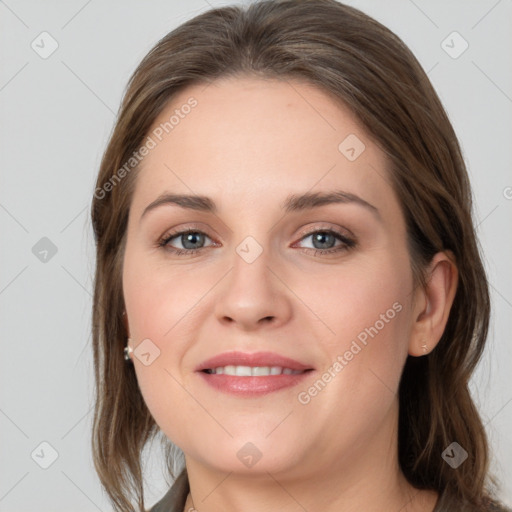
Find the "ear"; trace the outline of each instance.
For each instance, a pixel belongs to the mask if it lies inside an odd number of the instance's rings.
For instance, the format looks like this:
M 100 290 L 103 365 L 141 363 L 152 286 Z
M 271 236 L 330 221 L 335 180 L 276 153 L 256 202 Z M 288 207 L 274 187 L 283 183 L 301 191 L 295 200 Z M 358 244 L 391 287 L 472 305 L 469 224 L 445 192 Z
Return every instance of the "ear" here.
M 458 280 L 458 270 L 455 264 L 455 259 L 451 251 L 438 252 L 433 258 L 427 271 L 427 281 L 425 287 L 419 287 L 415 292 L 413 308 L 413 322 L 408 353 L 413 356 L 421 356 L 430 353 L 437 345 L 444 331 L 457 288 Z

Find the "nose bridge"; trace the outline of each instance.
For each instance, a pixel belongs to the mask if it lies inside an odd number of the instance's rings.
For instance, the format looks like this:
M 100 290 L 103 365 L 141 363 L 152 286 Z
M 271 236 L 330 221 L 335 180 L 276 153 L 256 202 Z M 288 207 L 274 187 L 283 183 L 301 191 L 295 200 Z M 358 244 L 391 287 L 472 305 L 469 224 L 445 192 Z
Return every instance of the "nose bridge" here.
M 251 235 L 246 236 L 234 249 L 234 253 L 232 257 L 232 269 L 226 277 L 225 283 L 216 304 L 216 315 L 220 321 L 234 321 L 246 329 L 253 328 L 264 319 L 272 318 L 274 323 L 284 322 L 289 314 L 290 306 L 281 282 L 274 274 L 268 233 L 260 230 L 261 235 L 257 235 L 261 242 Z

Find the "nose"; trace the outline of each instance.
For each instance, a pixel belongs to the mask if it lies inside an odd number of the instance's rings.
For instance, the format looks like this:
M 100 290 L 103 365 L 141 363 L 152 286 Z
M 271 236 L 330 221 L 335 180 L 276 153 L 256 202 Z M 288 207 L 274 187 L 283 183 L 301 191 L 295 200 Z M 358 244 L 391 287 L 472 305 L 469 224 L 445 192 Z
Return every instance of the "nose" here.
M 259 329 L 266 325 L 271 325 L 275 328 L 288 322 L 292 313 L 291 293 L 285 284 L 284 276 L 280 276 L 280 271 L 271 267 L 268 255 L 264 250 L 256 260 L 249 263 L 237 254 L 234 256 L 232 269 L 224 279 L 222 284 L 219 288 L 215 311 L 218 321 L 226 325 L 235 324 L 244 331 L 251 331 Z

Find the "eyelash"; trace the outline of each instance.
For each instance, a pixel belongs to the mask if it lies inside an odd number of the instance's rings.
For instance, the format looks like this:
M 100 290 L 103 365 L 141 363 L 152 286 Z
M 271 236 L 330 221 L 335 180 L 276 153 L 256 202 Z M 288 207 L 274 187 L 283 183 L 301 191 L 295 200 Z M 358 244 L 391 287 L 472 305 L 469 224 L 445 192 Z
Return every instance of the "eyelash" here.
M 348 251 L 356 246 L 356 241 L 334 230 L 325 228 L 327 229 L 317 229 L 306 234 L 301 237 L 300 241 L 312 235 L 319 233 L 325 233 L 333 235 L 344 244 L 335 248 L 325 249 L 300 248 L 301 250 L 307 252 L 314 251 L 314 257 L 318 254 L 322 255 L 337 253 L 343 251 Z M 182 231 L 171 233 L 165 236 L 158 242 L 158 246 L 179 256 L 185 255 L 190 256 L 206 248 L 192 249 L 177 249 L 167 245 L 173 239 L 189 233 L 195 233 L 202 234 L 209 238 L 205 233 L 197 229 L 188 229 Z

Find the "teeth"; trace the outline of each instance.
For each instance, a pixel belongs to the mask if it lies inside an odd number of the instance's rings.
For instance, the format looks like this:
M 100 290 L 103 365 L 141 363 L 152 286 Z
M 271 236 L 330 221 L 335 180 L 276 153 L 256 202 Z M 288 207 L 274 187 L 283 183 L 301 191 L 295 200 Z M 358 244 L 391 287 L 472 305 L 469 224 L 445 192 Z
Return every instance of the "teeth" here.
M 251 376 L 251 367 L 245 366 L 236 366 L 235 369 L 235 375 L 240 376 Z
M 270 367 L 253 367 L 251 373 L 252 376 L 266 376 L 270 375 Z
M 234 376 L 261 376 L 278 375 L 283 374 L 288 375 L 304 373 L 304 371 L 298 370 L 293 370 L 289 368 L 275 367 L 277 366 L 267 367 L 261 367 L 239 366 L 229 365 L 224 367 L 219 367 L 207 370 L 208 373 L 213 374 L 222 374 Z

